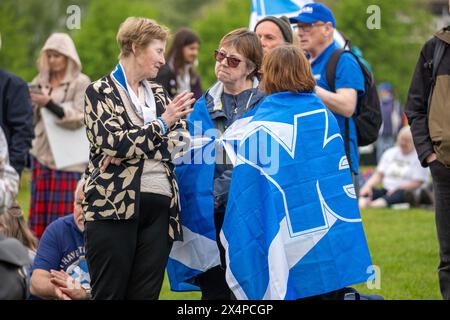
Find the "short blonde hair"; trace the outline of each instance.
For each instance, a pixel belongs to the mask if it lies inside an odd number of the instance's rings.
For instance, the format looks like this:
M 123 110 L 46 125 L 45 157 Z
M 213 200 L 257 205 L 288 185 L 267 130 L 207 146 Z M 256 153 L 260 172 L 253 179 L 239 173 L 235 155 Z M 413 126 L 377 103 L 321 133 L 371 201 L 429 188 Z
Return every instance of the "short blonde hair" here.
M 315 80 L 312 73 L 310 65 L 303 52 L 301 49 L 293 45 L 283 45 L 273 49 L 266 54 L 263 59 L 261 88 L 267 95 L 283 91 L 300 92 L 313 92 L 316 84 Z
M 119 59 L 128 56 L 132 53 L 132 44 L 134 43 L 138 48 L 142 49 L 149 45 L 151 41 L 157 39 L 157 40 L 166 41 L 169 35 L 169 29 L 164 26 L 159 25 L 156 21 L 147 18 L 139 17 L 128 17 L 120 26 L 116 38 L 118 44 L 120 49 Z

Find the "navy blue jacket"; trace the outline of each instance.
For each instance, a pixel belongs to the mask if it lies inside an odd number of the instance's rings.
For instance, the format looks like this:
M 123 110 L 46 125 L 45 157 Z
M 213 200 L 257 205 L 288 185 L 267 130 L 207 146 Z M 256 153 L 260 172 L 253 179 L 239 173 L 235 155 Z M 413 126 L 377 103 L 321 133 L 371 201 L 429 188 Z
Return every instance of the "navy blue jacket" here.
M 34 136 L 33 121 L 33 115 L 31 101 L 28 89 L 27 83 L 18 77 L 0 69 L 0 124 L 5 134 L 8 144 L 10 162 L 16 171 L 20 174 L 27 162 L 28 154 Z

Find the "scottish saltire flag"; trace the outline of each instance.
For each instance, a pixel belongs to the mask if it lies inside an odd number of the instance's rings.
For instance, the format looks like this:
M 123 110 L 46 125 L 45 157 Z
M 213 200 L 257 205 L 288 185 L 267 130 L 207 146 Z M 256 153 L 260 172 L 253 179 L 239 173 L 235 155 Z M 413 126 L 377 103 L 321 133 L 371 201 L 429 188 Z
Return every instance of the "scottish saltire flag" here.
M 257 22 L 258 21 L 266 16 L 275 16 L 279 17 L 284 15 L 288 17 L 293 17 L 299 14 L 301 9 L 305 4 L 315 2 L 311 0 L 252 0 L 250 20 L 250 24 L 249 29 L 253 30 Z
M 228 130 L 222 134 L 216 129 L 209 115 L 203 96 L 195 105 L 193 113 L 189 115 L 188 120 L 191 139 L 191 148 L 182 158 L 176 159 L 176 174 L 180 192 L 181 218 L 184 240 L 180 242 L 174 242 L 169 258 L 167 269 L 171 290 L 176 291 L 193 291 L 200 290 L 194 280 L 196 276 L 220 264 L 219 252 L 216 242 L 216 231 L 214 223 L 214 192 L 213 187 L 217 148 L 224 148 L 231 157 L 237 152 L 238 143 L 243 132 L 241 129 L 233 130 Z M 240 123 L 248 122 L 256 109 L 252 109 L 241 117 Z
M 236 121 L 224 134 L 230 139 L 239 139 L 224 224 L 220 236 L 226 251 L 227 266 L 226 279 L 237 299 L 296 299 L 325 293 L 368 280 L 367 268 L 372 264 L 364 233 L 342 137 L 336 120 L 315 94 L 297 94 L 285 92 L 269 96 L 258 107 L 253 117 Z M 227 148 L 230 154 L 235 148 Z M 233 136 L 230 132 L 240 132 Z
M 305 5 L 309 3 L 313 3 L 313 0 L 252 0 L 249 28 L 249 29 L 253 31 L 257 22 L 266 16 L 274 16 L 278 17 L 282 16 L 293 17 L 297 16 L 301 12 L 301 8 Z M 340 33 L 335 30 L 334 37 L 337 42 L 339 46 L 344 47 L 345 41 Z
M 181 217 L 184 241 L 180 242 L 174 242 L 170 255 L 167 268 L 171 291 L 194 291 L 199 289 L 193 281 L 196 276 L 215 266 L 220 264 L 219 252 L 216 242 L 216 233 L 214 223 L 214 205 L 213 182 L 215 166 L 215 149 L 219 139 L 207 109 L 204 97 L 195 104 L 193 113 L 188 118 L 189 127 L 191 138 L 191 148 L 182 159 L 177 159 L 176 174 L 180 193 Z

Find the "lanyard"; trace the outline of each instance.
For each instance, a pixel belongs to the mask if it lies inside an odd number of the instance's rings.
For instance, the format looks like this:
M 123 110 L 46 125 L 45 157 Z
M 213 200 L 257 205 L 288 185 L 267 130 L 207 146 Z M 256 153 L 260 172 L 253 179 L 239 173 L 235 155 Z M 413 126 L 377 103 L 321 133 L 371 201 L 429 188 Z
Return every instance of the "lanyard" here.
M 112 72 L 112 76 L 127 93 L 129 97 L 139 114 L 144 120 L 144 124 L 148 124 L 156 119 L 156 104 L 154 96 L 152 91 L 149 85 L 146 81 L 141 82 L 141 85 L 143 85 L 145 98 L 143 103 L 141 102 L 136 94 L 129 85 L 127 81 L 125 72 L 123 68 L 120 63 L 116 67 L 116 69 Z

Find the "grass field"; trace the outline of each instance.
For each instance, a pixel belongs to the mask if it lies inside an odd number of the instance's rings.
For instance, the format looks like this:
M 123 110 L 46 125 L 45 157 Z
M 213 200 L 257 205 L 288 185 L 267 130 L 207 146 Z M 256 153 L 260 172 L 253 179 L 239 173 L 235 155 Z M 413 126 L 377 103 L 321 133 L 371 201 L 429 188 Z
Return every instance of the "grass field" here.
M 365 283 L 355 286 L 361 293 L 382 295 L 386 299 L 441 299 L 437 280 L 438 248 L 434 220 L 434 212 L 416 209 L 411 210 L 371 209 L 362 211 L 362 218 L 374 265 L 378 266 L 380 271 L 380 289 L 368 289 Z M 200 299 L 200 294 L 196 292 L 187 292 L 183 293 L 171 292 L 166 277 L 160 299 Z M 24 173 L 21 183 L 21 190 L 18 200 L 27 215 L 29 204 L 29 172 Z

